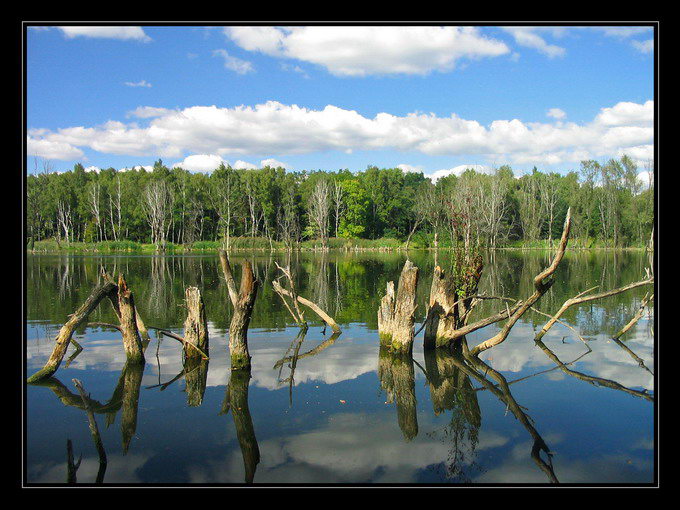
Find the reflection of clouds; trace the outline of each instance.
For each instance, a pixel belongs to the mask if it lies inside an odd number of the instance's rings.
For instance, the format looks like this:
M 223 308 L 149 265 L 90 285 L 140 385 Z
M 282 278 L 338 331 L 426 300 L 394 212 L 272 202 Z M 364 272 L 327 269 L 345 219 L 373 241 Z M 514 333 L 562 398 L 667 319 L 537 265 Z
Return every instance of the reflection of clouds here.
M 576 460 L 564 458 L 557 455 L 552 458 L 555 473 L 561 483 L 640 483 L 652 481 L 651 464 L 645 459 L 633 456 L 619 455 L 604 455 L 600 457 L 593 457 Z M 530 442 L 516 447 L 517 455 L 511 455 L 506 458 L 504 463 L 483 473 L 472 482 L 478 483 L 547 483 L 544 473 L 537 467 L 528 454 L 531 448 Z
M 142 481 L 137 475 L 136 471 L 148 461 L 150 455 L 136 454 L 131 453 L 124 456 L 120 454 L 107 455 L 107 464 L 104 483 L 141 483 Z M 29 473 L 29 482 L 34 483 L 65 483 L 67 478 L 67 471 L 66 462 L 35 465 L 31 467 L 33 474 Z M 83 458 L 81 464 L 77 471 L 77 483 L 95 483 L 99 467 L 99 461 L 97 456 Z M 76 463 L 78 457 L 76 452 Z
M 336 483 L 364 481 L 409 483 L 417 481 L 418 472 L 432 466 L 446 462 L 449 453 L 446 442 L 421 434 L 411 442 L 404 442 L 395 418 L 377 420 L 374 416 L 362 414 L 335 414 L 322 426 L 314 430 L 283 438 L 276 438 L 259 441 L 261 460 L 254 479 L 255 483 Z M 241 480 L 243 476 L 243 463 L 240 450 L 236 448 L 222 461 L 203 462 L 188 469 L 191 483 L 215 483 Z M 490 449 L 505 445 L 509 439 L 493 431 L 482 432 L 477 450 Z M 435 426 L 430 416 L 419 414 L 418 418 L 424 428 L 431 429 Z
M 592 351 L 576 363 L 569 366 L 570 369 L 598 377 L 613 380 L 627 387 L 653 390 L 653 375 L 639 367 L 629 354 L 608 338 L 608 334 L 604 333 L 592 338 L 588 343 Z M 507 340 L 481 355 L 494 369 L 503 372 L 519 372 L 525 370 L 533 370 L 537 371 L 553 367 L 554 363 L 534 343 L 535 332 L 531 324 L 521 321 L 516 324 Z M 563 363 L 567 363 L 579 357 L 586 350 L 583 344 L 570 329 L 557 322 L 543 339 L 544 343 L 558 356 Z M 653 339 L 649 333 L 650 322 L 645 318 L 639 321 L 623 338 L 624 343 L 642 359 L 650 370 L 654 370 Z M 499 329 L 495 325 L 484 330 L 469 339 L 469 344 L 473 345 L 493 335 Z M 549 373 L 549 377 L 554 380 L 560 379 L 559 374 L 566 375 L 558 370 Z M 567 337 L 564 344 L 562 337 Z

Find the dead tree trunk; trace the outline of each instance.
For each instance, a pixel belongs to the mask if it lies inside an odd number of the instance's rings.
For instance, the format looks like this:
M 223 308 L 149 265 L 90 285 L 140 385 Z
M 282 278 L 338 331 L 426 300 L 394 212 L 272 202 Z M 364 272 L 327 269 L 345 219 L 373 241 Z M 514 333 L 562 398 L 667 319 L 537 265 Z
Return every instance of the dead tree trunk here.
M 471 356 L 476 356 L 480 353 L 501 343 L 506 339 L 514 325 L 525 312 L 531 308 L 554 283 L 554 279 L 545 280 L 554 274 L 564 255 L 568 242 L 571 225 L 571 212 L 569 207 L 567 212 L 562 235 L 557 251 L 550 265 L 543 271 L 534 278 L 534 284 L 535 290 L 531 296 L 524 301 L 516 303 L 517 308 L 510 316 L 508 320 L 499 333 L 474 347 L 470 352 Z
M 136 312 L 133 296 L 122 274 L 119 276 L 118 289 L 118 304 L 120 315 L 121 330 L 125 352 L 128 360 L 134 362 L 144 363 L 144 356 L 141 338 L 138 330 Z
M 408 259 L 402 270 L 399 280 L 396 295 L 393 281 L 388 282 L 386 295 L 382 298 L 378 314 L 378 328 L 381 344 L 397 352 L 411 352 L 414 334 L 414 314 L 417 306 L 415 302 L 418 277 L 418 268 Z
M 197 287 L 188 287 L 185 291 L 185 301 L 188 313 L 187 317 L 184 324 L 184 338 L 186 342 L 208 354 L 209 344 L 207 322 L 204 304 L 200 291 Z M 202 359 L 203 357 L 197 349 L 187 348 L 185 343 L 184 350 L 186 358 L 191 358 Z
M 452 344 L 454 340 L 461 337 L 457 334 L 457 330 L 467 324 L 471 310 L 474 305 L 474 297 L 482 272 L 482 262 L 481 257 L 471 260 L 466 257 L 463 263 L 465 266 L 459 275 L 447 274 L 439 266 L 435 266 L 426 317 L 424 340 L 424 348 L 446 347 Z
M 97 306 L 102 299 L 116 289 L 116 284 L 109 282 L 105 282 L 96 288 L 82 305 L 74 313 L 62 327 L 55 341 L 55 346 L 51 355 L 43 368 L 28 378 L 27 382 L 32 383 L 52 376 L 57 370 L 66 352 L 72 336 L 75 329 L 85 322 L 90 314 Z
M 243 262 L 243 270 L 239 292 L 237 294 L 235 282 L 227 255 L 224 250 L 219 250 L 219 255 L 229 294 L 234 310 L 229 332 L 229 346 L 231 358 L 231 369 L 249 369 L 251 358 L 248 351 L 247 338 L 247 332 L 257 294 L 259 283 L 254 277 L 252 267 L 249 261 Z

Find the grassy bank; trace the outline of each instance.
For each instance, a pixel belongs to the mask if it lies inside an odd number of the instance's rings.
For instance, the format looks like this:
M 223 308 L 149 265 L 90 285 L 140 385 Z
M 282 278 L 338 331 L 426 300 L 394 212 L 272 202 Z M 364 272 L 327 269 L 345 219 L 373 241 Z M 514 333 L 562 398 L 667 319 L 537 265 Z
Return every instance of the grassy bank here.
M 107 241 L 96 243 L 73 242 L 68 244 L 64 242 L 58 243 L 53 239 L 35 241 L 32 248 L 28 244 L 27 249 L 29 253 L 115 254 L 113 253 L 152 254 L 158 253 L 157 247 L 153 244 L 141 243 L 133 241 Z M 367 239 L 330 238 L 328 244 L 330 250 L 385 251 L 404 249 L 405 243 L 393 238 Z M 279 241 L 270 242 L 267 238 L 236 237 L 230 240 L 231 250 L 286 251 L 285 244 Z M 165 253 L 170 254 L 203 253 L 213 253 L 225 245 L 220 241 L 198 241 L 191 244 L 183 244 L 166 243 Z M 547 240 L 533 242 L 517 241 L 508 243 L 498 249 L 519 250 L 549 250 L 550 246 Z M 571 250 L 586 249 L 613 249 L 595 240 L 587 241 L 575 240 L 570 243 Z M 307 240 L 299 244 L 299 249 L 305 251 L 320 251 L 322 246 L 320 240 Z M 427 240 L 414 238 L 410 244 L 409 249 L 418 250 L 432 249 Z M 621 249 L 642 250 L 645 246 L 629 246 Z M 450 246 L 440 245 L 440 249 L 447 250 Z

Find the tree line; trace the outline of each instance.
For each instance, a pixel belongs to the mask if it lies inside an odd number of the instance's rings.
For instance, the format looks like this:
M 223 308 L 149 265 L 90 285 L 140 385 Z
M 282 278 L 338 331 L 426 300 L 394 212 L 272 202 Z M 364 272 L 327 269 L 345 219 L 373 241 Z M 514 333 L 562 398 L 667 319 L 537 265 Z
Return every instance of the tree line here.
M 412 247 L 436 247 L 493 248 L 519 243 L 527 245 L 539 242 L 550 244 L 559 236 L 567 209 L 571 206 L 574 228 L 573 237 L 580 246 L 644 246 L 652 233 L 654 218 L 653 169 L 647 165 L 648 181 L 640 182 L 636 163 L 626 155 L 604 162 L 582 161 L 578 170 L 564 174 L 536 170 L 516 178 L 510 166 L 503 165 L 489 174 L 467 170 L 459 176 L 452 174 L 433 182 L 421 173 L 371 166 L 362 172 L 287 171 L 283 168 L 236 169 L 224 164 L 210 173 L 192 173 L 181 168 L 169 168 L 159 159 L 150 171 L 140 168 L 120 172 L 113 168 L 88 173 L 80 162 L 70 172 L 52 172 L 45 162 L 42 171 L 26 176 L 26 233 L 29 243 L 53 238 L 59 243 L 117 241 L 152 243 L 162 250 L 168 243 L 190 245 L 198 241 L 219 241 L 228 249 L 235 238 L 263 238 L 271 247 L 283 245 L 291 250 L 304 240 L 316 240 L 326 248 L 331 238 L 372 239 L 391 238 Z

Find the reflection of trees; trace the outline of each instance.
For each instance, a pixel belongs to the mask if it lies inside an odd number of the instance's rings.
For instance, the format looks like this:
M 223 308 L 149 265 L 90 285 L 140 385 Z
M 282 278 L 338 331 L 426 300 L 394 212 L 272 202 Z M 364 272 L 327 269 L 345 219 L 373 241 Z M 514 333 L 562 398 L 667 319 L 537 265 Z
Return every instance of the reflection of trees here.
M 398 424 L 406 441 L 410 441 L 418 435 L 417 410 L 416 405 L 414 364 L 410 353 L 404 355 L 392 352 L 381 345 L 379 353 L 378 374 L 380 381 L 381 387 L 386 393 L 388 403 L 396 402 Z
M 245 483 L 252 483 L 260 458 L 260 454 L 248 405 L 248 388 L 251 374 L 250 370 L 232 370 L 228 384 L 225 397 L 220 414 L 225 414 L 231 411 L 244 462 L 245 478 Z
M 446 468 L 448 478 L 459 478 L 463 481 L 470 482 L 470 478 L 464 470 L 467 465 L 478 468 L 474 461 L 479 438 L 479 429 L 481 425 L 481 413 L 476 394 L 468 375 L 454 363 L 454 355 L 446 349 L 425 350 L 425 358 L 426 376 L 428 381 L 433 408 L 436 416 L 447 410 L 452 410 L 451 421 L 442 431 L 446 441 L 450 441 L 452 445 L 448 458 Z
M 330 310 L 329 305 L 330 290 L 329 271 L 328 252 L 322 252 L 318 259 L 315 273 L 312 278 L 312 301 L 316 303 L 322 310 Z

